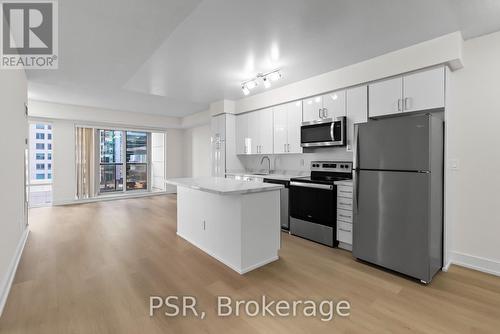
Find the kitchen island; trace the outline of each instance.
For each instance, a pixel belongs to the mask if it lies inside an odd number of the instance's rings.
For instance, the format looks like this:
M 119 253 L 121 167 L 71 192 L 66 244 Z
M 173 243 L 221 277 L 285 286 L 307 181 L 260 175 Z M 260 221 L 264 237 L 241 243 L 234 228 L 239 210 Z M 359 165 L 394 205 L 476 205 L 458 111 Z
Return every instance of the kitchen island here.
M 181 237 L 237 272 L 243 274 L 278 259 L 278 252 L 280 245 L 280 190 L 282 185 L 235 180 L 215 177 L 206 177 L 202 178 L 180 178 L 166 180 L 168 184 L 177 186 L 177 234 Z

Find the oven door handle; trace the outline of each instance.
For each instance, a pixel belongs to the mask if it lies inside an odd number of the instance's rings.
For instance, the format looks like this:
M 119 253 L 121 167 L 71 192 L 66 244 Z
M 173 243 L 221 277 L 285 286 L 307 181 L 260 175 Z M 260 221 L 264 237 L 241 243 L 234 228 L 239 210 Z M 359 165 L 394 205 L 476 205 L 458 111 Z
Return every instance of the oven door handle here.
M 308 188 L 322 189 L 329 190 L 333 190 L 333 185 L 316 184 L 310 183 L 297 182 L 291 181 L 290 183 L 290 187 L 291 186 L 303 187 Z

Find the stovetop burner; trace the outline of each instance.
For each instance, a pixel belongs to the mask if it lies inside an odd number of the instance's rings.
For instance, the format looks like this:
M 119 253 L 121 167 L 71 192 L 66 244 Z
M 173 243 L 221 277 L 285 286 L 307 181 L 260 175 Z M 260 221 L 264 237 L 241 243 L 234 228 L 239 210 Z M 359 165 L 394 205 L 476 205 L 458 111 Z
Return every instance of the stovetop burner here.
M 291 181 L 302 182 L 306 183 L 329 184 L 333 184 L 335 181 L 348 180 L 352 179 L 352 162 L 342 162 L 322 161 L 324 162 L 316 161 L 312 161 L 311 164 L 311 175 L 307 177 L 302 177 L 292 178 Z

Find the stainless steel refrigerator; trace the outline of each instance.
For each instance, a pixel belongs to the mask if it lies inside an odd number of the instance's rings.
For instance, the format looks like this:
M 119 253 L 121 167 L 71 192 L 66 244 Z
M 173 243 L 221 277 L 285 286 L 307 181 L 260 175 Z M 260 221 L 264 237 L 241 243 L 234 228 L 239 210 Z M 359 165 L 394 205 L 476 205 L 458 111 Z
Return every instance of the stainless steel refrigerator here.
M 367 123 L 357 125 L 355 131 L 353 220 L 353 255 L 357 258 L 404 274 L 419 279 L 425 283 L 431 282 L 432 277 L 442 268 L 443 238 L 443 178 L 444 124 L 442 118 L 429 114 L 371 120 Z

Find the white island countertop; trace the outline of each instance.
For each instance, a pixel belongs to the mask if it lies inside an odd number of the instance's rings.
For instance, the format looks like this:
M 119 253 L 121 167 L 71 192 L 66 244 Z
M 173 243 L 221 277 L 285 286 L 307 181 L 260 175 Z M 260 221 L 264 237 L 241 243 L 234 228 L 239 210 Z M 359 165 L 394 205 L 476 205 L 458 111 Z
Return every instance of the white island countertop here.
M 167 179 L 165 183 L 169 184 L 209 192 L 221 195 L 230 195 L 254 193 L 269 191 L 278 190 L 284 187 L 283 185 L 266 183 L 244 181 L 218 177 L 201 177 L 197 178 L 181 178 Z

